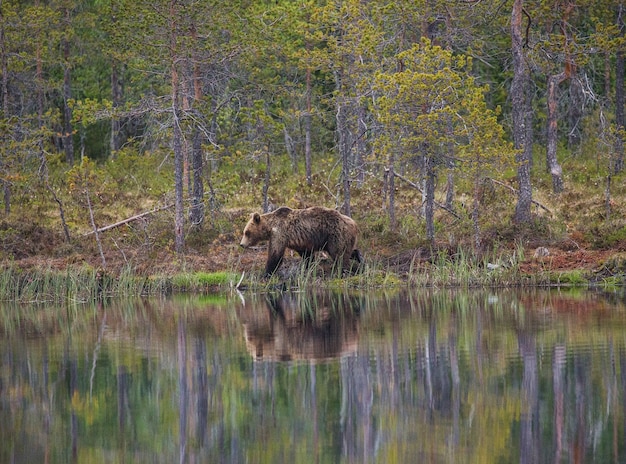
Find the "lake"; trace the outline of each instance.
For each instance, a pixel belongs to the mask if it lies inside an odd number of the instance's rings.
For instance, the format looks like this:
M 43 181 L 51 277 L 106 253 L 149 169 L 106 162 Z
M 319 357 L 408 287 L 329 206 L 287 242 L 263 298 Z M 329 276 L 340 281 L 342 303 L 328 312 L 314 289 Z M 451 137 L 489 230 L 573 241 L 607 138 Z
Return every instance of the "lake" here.
M 623 295 L 579 290 L 516 290 L 466 291 L 417 289 L 409 293 L 292 292 L 269 294 L 233 294 L 104 301 L 93 305 L 72 304 L 61 307 L 0 304 L 0 463 L 176 463 L 339 463 L 366 462 L 495 463 L 626 462 L 626 307 Z

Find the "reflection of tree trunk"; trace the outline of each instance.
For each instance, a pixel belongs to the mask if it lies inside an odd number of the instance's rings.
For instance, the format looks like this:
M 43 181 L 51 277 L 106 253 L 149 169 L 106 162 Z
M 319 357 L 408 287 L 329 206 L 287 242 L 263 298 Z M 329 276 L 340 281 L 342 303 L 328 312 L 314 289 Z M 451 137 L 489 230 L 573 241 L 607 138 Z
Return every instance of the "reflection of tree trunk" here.
M 619 462 L 619 449 L 621 441 L 619 439 L 619 432 L 618 434 L 619 424 L 618 417 L 621 415 L 619 409 L 621 404 L 621 395 L 624 389 L 620 387 L 618 379 L 616 366 L 624 365 L 621 362 L 622 349 L 618 347 L 618 353 L 615 352 L 615 347 L 612 340 L 610 345 L 611 361 L 612 367 L 613 365 L 610 391 L 611 391 L 610 406 L 608 413 L 613 417 L 612 424 L 613 428 L 612 432 L 613 458 L 613 462 Z M 623 368 L 618 370 L 623 372 Z
M 345 358 L 341 360 L 341 385 L 342 391 L 341 420 L 343 444 L 343 457 L 348 462 L 370 462 L 374 454 L 375 439 L 373 425 L 371 419 L 374 394 L 369 369 L 368 358 L 361 356 Z
M 319 429 L 320 427 L 318 413 L 318 402 L 316 386 L 316 363 L 311 362 L 309 370 L 310 372 L 310 384 L 311 404 L 312 416 L 313 438 L 314 459 L 313 462 L 318 463 L 320 459 L 319 452 Z
M 181 317 L 178 322 L 178 335 L 177 340 L 178 362 L 178 375 L 179 397 L 179 460 L 182 463 L 187 461 L 187 439 L 188 409 L 187 411 L 188 399 L 187 370 L 187 357 L 186 346 L 187 342 L 186 325 Z
M 521 331 L 518 335 L 518 343 L 524 367 L 522 382 L 522 410 L 520 418 L 521 435 L 520 444 L 520 464 L 535 464 L 539 462 L 539 448 L 540 450 L 539 434 L 538 368 L 536 350 L 536 343 L 533 335 Z
M 433 369 L 436 356 L 436 341 L 437 331 L 435 318 L 431 314 L 431 319 L 429 325 L 429 332 L 427 341 L 425 344 L 425 357 L 424 364 L 426 371 L 426 393 L 429 407 L 428 414 L 431 419 L 434 411 L 434 397 L 435 391 Z
M 195 337 L 195 344 L 194 376 L 195 384 L 193 387 L 193 394 L 196 395 L 196 440 L 199 447 L 205 447 L 207 435 L 208 411 L 208 378 L 207 371 L 206 346 L 204 338 L 200 337 Z
M 587 400 L 589 393 L 587 389 L 586 383 L 588 376 L 588 367 L 591 363 L 588 355 L 580 354 L 574 358 L 575 386 L 575 396 L 576 400 L 575 409 L 575 427 L 572 448 L 573 462 L 584 462 L 585 456 L 585 452 L 587 445 L 587 437 L 588 429 L 586 421 L 586 414 Z
M 455 447 L 460 443 L 460 415 L 461 405 L 460 382 L 460 375 L 458 359 L 458 354 L 456 330 L 457 321 L 454 313 L 451 320 L 452 320 L 454 324 L 450 329 L 449 342 L 450 370 L 450 374 L 452 382 L 452 404 L 453 426 L 453 443 Z
M 349 462 L 355 461 L 357 455 L 355 442 L 356 430 L 354 406 L 354 395 L 351 375 L 353 372 L 353 365 L 356 359 L 350 357 L 340 360 L 341 392 L 341 413 L 342 447 L 342 457 Z
M 78 419 L 76 411 L 74 407 L 74 401 L 72 401 L 75 395 L 78 395 L 78 381 L 77 376 L 78 376 L 76 359 L 70 358 L 69 347 L 69 341 L 65 348 L 64 359 L 64 363 L 67 367 L 69 378 L 69 389 L 70 415 L 71 450 L 72 462 L 77 462 L 78 449 Z
M 126 433 L 126 426 L 129 421 L 128 414 L 129 416 L 130 406 L 129 401 L 130 375 L 126 366 L 119 364 L 117 372 L 117 404 L 118 422 L 120 437 L 125 441 Z
M 620 351 L 619 358 L 620 371 L 622 388 L 621 389 L 622 392 L 626 392 L 626 353 L 623 347 Z M 626 443 L 626 401 L 624 401 L 624 397 L 622 395 L 622 434 L 623 434 L 622 438 L 621 443 Z M 619 416 L 619 414 L 616 410 L 615 418 Z M 618 440 L 617 436 L 614 440 Z
M 564 413 L 564 371 L 566 360 L 566 348 L 562 345 L 555 345 L 553 356 L 553 383 L 554 405 L 554 415 L 555 447 L 554 462 L 557 463 L 561 462 L 563 449 L 563 435 L 565 422 Z

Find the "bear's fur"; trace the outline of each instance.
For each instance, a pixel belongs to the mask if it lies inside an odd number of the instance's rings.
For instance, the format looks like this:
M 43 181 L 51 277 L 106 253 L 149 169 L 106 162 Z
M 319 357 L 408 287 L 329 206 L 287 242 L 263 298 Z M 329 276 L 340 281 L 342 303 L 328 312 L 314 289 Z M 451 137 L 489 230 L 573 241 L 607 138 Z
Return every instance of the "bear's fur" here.
M 263 241 L 269 241 L 268 253 L 265 271 L 266 275 L 272 275 L 280 265 L 286 248 L 296 251 L 308 262 L 315 251 L 325 251 L 334 262 L 338 263 L 345 269 L 349 268 L 351 258 L 361 263 L 361 254 L 356 248 L 358 229 L 355 221 L 335 210 L 322 207 L 312 207 L 304 209 L 293 209 L 286 207 L 282 207 L 274 211 L 266 214 L 253 213 L 244 230 L 240 246 L 246 248 L 253 246 Z

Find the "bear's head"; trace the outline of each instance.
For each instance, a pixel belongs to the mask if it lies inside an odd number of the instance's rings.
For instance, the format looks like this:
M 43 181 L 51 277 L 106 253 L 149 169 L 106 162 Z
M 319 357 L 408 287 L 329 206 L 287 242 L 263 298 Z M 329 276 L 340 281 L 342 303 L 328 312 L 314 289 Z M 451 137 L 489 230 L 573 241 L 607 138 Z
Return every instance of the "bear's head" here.
M 244 229 L 242 238 L 240 244 L 241 247 L 246 248 L 253 246 L 262 241 L 270 240 L 271 228 L 267 221 L 258 213 L 253 213 L 250 219 Z

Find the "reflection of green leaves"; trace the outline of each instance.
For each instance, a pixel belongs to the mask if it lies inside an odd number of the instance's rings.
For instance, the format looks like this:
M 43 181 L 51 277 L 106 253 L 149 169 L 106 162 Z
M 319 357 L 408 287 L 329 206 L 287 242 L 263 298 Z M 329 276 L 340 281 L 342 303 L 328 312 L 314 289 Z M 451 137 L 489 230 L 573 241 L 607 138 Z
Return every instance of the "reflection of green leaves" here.
M 241 302 L 225 295 L 220 303 L 207 303 L 187 295 L 176 301 L 165 299 L 121 301 L 116 299 L 101 306 L 81 306 L 74 310 L 67 331 L 40 338 L 14 336 L 0 340 L 0 378 L 12 403 L 28 407 L 0 408 L 0 417 L 7 426 L 0 429 L 0 458 L 17 435 L 28 444 L 42 442 L 41 416 L 51 418 L 45 435 L 53 461 L 68 461 L 66 436 L 71 427 L 70 410 L 78 419 L 80 461 L 92 462 L 123 455 L 141 456 L 145 462 L 173 462 L 179 458 L 181 439 L 180 418 L 181 400 L 187 399 L 187 454 L 211 462 L 224 461 L 269 462 L 348 462 L 348 453 L 366 455 L 371 443 L 363 437 L 376 437 L 376 461 L 405 462 L 416 456 L 444 456 L 452 462 L 515 462 L 519 456 L 520 419 L 530 406 L 523 401 L 526 371 L 519 345 L 520 332 L 535 338 L 538 362 L 535 371 L 541 417 L 551 417 L 555 396 L 553 365 L 556 347 L 562 348 L 565 404 L 576 399 L 591 424 L 612 418 L 621 437 L 625 412 L 613 398 L 596 392 L 612 392 L 624 362 L 614 356 L 624 350 L 624 305 L 565 291 L 497 292 L 424 291 L 408 295 L 360 294 L 358 351 L 341 359 L 319 363 L 297 362 L 285 363 L 254 360 L 247 354 L 242 323 L 231 318 Z M 553 422 L 540 420 L 537 446 L 548 450 L 553 443 Z M 248 295 L 251 314 L 261 317 L 268 312 L 263 295 Z M 616 428 L 600 426 L 592 431 L 594 442 L 610 443 Z M 577 408 L 564 408 L 564 424 L 576 424 Z M 579 306 L 589 313 L 604 315 L 590 326 L 587 316 L 574 309 Z M 314 299 L 298 293 L 303 304 L 315 311 Z M 65 307 L 33 307 L 35 311 L 49 310 L 66 314 Z M 37 329 L 44 332 L 59 323 L 53 318 Z M 594 457 L 603 463 L 604 451 L 595 447 Z M 180 323 L 185 323 L 184 348 L 179 336 Z M 186 382 L 187 397 L 181 397 L 180 381 Z M 342 293 L 329 305 L 341 307 Z M 572 434 L 563 434 L 564 444 L 571 445 Z M 199 405 L 206 401 L 206 416 L 201 416 Z M 25 306 L 19 312 L 31 313 Z

